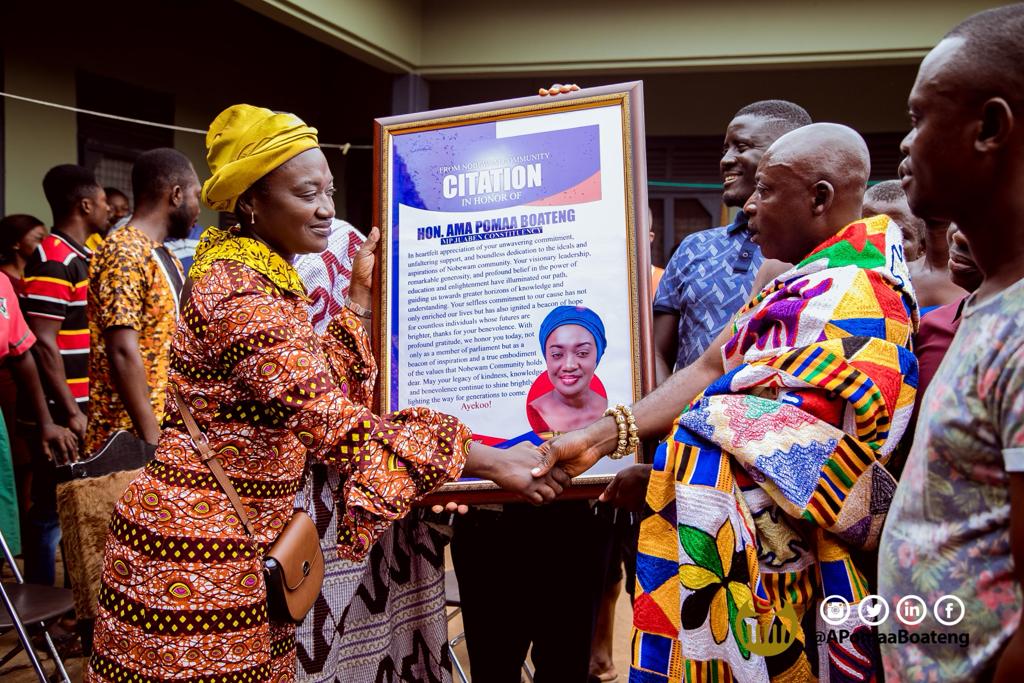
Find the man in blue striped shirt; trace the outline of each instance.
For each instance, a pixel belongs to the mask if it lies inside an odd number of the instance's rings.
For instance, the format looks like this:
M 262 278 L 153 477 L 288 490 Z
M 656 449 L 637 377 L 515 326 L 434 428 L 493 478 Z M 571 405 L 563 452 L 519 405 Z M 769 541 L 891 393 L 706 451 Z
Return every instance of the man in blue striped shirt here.
M 741 210 L 730 225 L 698 232 L 683 239 L 668 263 L 654 299 L 654 330 L 657 379 L 660 385 L 675 369 L 687 366 L 700 356 L 749 297 L 752 284 L 763 258 L 748 229 L 746 216 Z M 738 111 L 727 128 L 720 165 L 723 182 L 723 203 L 730 207 L 742 207 L 754 191 L 757 166 L 765 150 L 777 139 L 787 132 L 811 123 L 811 118 L 801 106 L 782 100 L 764 100 L 745 106 Z

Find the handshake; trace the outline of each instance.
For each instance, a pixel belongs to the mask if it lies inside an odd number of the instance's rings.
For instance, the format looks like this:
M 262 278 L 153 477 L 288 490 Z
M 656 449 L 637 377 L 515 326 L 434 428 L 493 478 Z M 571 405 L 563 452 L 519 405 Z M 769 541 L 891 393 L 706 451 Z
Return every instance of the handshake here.
M 604 456 L 592 435 L 585 429 L 562 434 L 538 446 L 524 441 L 507 449 L 497 449 L 474 441 L 470 447 L 464 472 L 465 476 L 488 479 L 507 491 L 517 494 L 526 501 L 538 505 L 554 501 L 569 485 L 572 478 L 586 471 Z M 650 469 L 650 465 L 637 465 L 622 470 L 601 495 L 600 500 L 616 506 L 638 511 L 642 504 Z M 469 508 L 450 501 L 446 506 L 434 506 L 434 511 L 464 512 Z

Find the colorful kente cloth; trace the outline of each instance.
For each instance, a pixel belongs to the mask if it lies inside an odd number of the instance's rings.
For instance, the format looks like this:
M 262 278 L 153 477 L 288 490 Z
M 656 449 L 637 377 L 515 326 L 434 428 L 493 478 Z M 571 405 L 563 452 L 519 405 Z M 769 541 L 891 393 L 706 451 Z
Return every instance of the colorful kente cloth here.
M 819 599 L 838 594 L 853 604 L 849 620 L 833 629 L 867 629 L 858 618 L 857 602 L 871 592 L 854 556 L 875 547 L 896 484 L 883 466 L 907 425 L 914 402 L 918 366 L 908 346 L 917 320 L 916 305 L 903 255 L 900 230 L 885 215 L 850 224 L 755 296 L 736 316 L 733 336 L 722 350 L 726 374 L 711 385 L 680 415 L 668 439 L 657 450 L 640 533 L 630 683 L 674 681 L 813 681 L 803 627 L 817 619 Z M 847 641 L 818 646 L 819 679 L 823 681 L 873 680 L 879 667 L 877 647 Z M 739 633 L 754 626 L 780 628 L 796 636 L 780 653 L 754 654 Z M 756 617 L 736 619 L 746 605 Z
M 299 280 L 290 265 L 260 243 L 216 232 L 199 246 L 192 272 L 195 279 L 172 344 L 170 384 L 180 390 L 248 510 L 256 536 L 247 538 L 228 499 L 197 454 L 172 403 L 163 420 L 164 430 L 155 459 L 129 487 L 115 507 L 105 553 L 94 649 L 86 680 L 124 681 L 215 680 L 219 683 L 293 680 L 295 672 L 295 627 L 268 621 L 261 557 L 290 518 L 307 458 L 337 466 L 342 478 L 338 491 L 338 552 L 358 560 L 390 524 L 407 513 L 415 499 L 461 474 L 470 432 L 454 418 L 422 409 L 402 411 L 383 418 L 349 399 L 348 376 L 371 382 L 375 371 L 368 338 L 356 316 L 343 312 L 321 337 L 312 332 L 305 299 L 290 286 Z

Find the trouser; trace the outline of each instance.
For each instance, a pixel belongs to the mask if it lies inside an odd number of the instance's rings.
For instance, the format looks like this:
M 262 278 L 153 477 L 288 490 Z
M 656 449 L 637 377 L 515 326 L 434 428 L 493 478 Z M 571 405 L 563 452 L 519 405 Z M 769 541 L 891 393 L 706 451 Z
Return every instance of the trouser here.
M 519 683 L 522 666 L 531 643 L 536 683 L 586 683 L 594 624 L 609 558 L 608 527 L 599 522 L 587 501 L 568 501 L 537 507 L 526 504 L 507 504 L 501 512 L 476 508 L 456 519 L 451 551 L 460 592 L 462 612 L 472 677 L 487 683 Z
M 34 453 L 31 493 L 31 504 L 24 521 L 22 549 L 24 561 L 24 577 L 26 582 L 51 586 L 55 584 L 55 570 L 56 550 L 62 537 L 56 506 L 56 482 L 53 465 L 46 461 L 40 453 Z
M 598 514 L 599 524 L 606 525 L 610 535 L 609 562 L 607 573 L 605 577 L 605 591 L 624 580 L 624 589 L 632 600 L 635 595 L 635 585 L 636 581 L 635 570 L 639 528 L 638 516 L 625 510 L 613 508 L 605 504 L 598 503 L 595 507 Z

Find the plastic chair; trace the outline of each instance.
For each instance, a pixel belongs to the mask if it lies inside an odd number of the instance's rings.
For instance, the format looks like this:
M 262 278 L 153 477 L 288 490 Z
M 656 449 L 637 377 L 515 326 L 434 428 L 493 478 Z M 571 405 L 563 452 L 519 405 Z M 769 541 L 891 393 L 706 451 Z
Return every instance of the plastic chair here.
M 56 680 L 71 683 L 70 678 L 47 630 L 58 618 L 73 608 L 73 599 L 71 591 L 67 589 L 25 583 L 1 531 L 0 542 L 4 557 L 12 569 L 17 583 L 0 582 L 0 598 L 4 602 L 5 612 L 0 614 L 0 635 L 16 630 L 20 642 L 0 659 L 0 668 L 23 650 L 41 682 Z M 42 634 L 49 654 L 55 664 L 55 670 L 52 676 L 47 676 L 40 662 L 31 638 L 36 634 Z
M 456 616 L 461 613 L 461 602 L 458 584 L 454 570 L 448 570 L 445 574 L 446 607 L 456 608 L 447 615 L 448 623 Z M 464 630 L 448 642 L 448 652 L 457 674 L 462 683 L 470 683 L 465 671 L 454 650 L 457 645 L 464 641 L 466 637 Z M 527 679 L 530 683 L 534 681 L 533 671 L 525 661 L 522 667 Z

